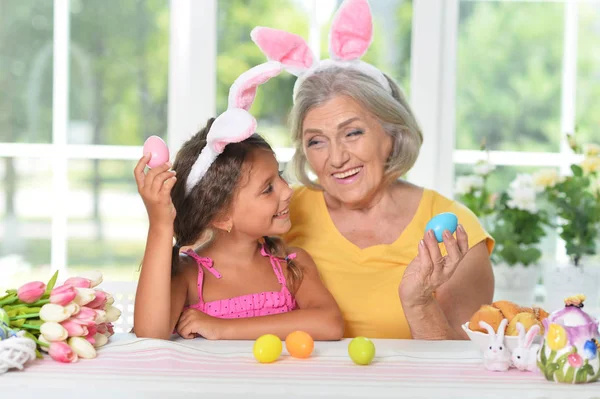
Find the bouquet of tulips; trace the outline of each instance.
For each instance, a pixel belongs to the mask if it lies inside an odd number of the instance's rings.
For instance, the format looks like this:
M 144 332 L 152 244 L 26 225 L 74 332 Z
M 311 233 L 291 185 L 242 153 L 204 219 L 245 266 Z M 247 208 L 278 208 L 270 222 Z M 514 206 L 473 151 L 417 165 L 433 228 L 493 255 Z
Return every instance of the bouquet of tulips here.
M 120 310 L 113 306 L 114 300 L 112 295 L 97 288 L 102 281 L 102 273 L 92 272 L 83 277 L 74 277 L 67 279 L 61 286 L 56 286 L 58 273 L 57 271 L 47 284 L 39 281 L 35 281 L 25 284 L 16 290 L 10 288 L 0 299 L 0 340 L 16 335 L 20 330 L 22 335 L 36 342 L 38 359 L 42 357 L 40 350 L 47 352 L 54 361 L 69 363 L 76 362 L 79 358 L 90 359 L 96 357 L 96 348 L 103 346 L 113 334 L 113 322 L 117 321 L 121 314 Z

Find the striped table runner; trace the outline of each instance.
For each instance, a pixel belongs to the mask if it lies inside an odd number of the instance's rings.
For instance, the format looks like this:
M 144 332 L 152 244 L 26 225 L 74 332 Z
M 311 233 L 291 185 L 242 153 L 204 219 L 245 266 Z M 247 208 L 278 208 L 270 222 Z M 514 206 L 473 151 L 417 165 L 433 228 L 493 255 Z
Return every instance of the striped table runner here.
M 600 398 L 600 383 L 572 386 L 547 382 L 540 373 L 522 372 L 514 370 L 504 373 L 488 372 L 482 368 L 479 354 L 471 342 L 441 341 L 432 342 L 393 340 L 374 340 L 377 350 L 376 360 L 369 366 L 355 366 L 347 356 L 348 339 L 340 342 L 317 342 L 313 356 L 305 361 L 289 357 L 285 351 L 277 362 L 272 364 L 259 364 L 252 358 L 252 341 L 230 341 L 212 342 L 201 339 L 164 341 L 140 339 L 125 334 L 113 337 L 111 343 L 101 350 L 95 360 L 82 360 L 74 364 L 61 364 L 50 360 L 36 361 L 29 365 L 24 372 L 10 372 L 0 377 L 0 397 L 13 398 L 43 397 L 48 398 L 168 398 L 180 396 L 230 398 L 236 397 L 255 398 L 275 397 L 390 398 L 531 398 Z

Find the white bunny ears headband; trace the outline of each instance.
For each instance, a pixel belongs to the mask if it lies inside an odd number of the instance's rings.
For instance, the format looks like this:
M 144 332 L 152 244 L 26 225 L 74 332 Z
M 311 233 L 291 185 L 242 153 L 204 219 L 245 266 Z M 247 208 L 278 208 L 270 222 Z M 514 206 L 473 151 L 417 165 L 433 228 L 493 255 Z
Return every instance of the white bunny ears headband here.
M 280 62 L 285 70 L 298 77 L 294 86 L 293 99 L 295 100 L 299 88 L 304 80 L 315 73 L 333 67 L 352 68 L 376 80 L 390 93 L 393 93 L 388 81 L 381 71 L 372 65 L 360 60 L 367 51 L 373 39 L 373 26 L 371 13 L 368 0 L 345 0 L 334 16 L 329 36 L 329 51 L 331 59 L 319 61 L 303 38 L 297 35 L 280 30 L 264 27 L 255 27 L 250 34 L 252 39 L 266 56 L 270 60 Z
M 282 63 L 275 61 L 269 62 L 255 66 L 238 77 L 230 88 L 228 100 L 228 109 L 214 120 L 207 137 L 207 144 L 202 150 L 194 164 L 187 178 L 185 190 L 187 196 L 204 176 L 212 164 L 223 151 L 228 144 L 244 141 L 255 133 L 257 125 L 255 118 L 248 111 L 255 98 L 257 87 L 280 73 L 282 69 Z

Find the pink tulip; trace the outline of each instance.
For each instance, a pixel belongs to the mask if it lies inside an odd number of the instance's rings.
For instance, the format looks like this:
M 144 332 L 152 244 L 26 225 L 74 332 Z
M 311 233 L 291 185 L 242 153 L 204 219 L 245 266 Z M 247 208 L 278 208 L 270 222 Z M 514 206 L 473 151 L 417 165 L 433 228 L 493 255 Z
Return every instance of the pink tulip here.
M 96 292 L 95 299 L 86 305 L 88 307 L 94 309 L 103 309 L 107 302 L 107 298 L 106 293 L 100 290 L 96 290 Z
M 80 312 L 73 316 L 72 316 L 70 320 L 75 323 L 89 327 L 96 325 L 96 314 L 97 316 L 96 310 L 88 308 L 87 306 L 84 306 L 80 308 Z
M 115 335 L 114 334 L 113 324 L 111 323 L 107 323 L 107 333 L 109 334 L 108 337 L 113 336 L 111 335 Z
M 92 335 L 92 336 L 96 334 L 98 332 L 97 330 L 97 326 L 95 325 L 88 327 L 88 330 L 89 334 L 87 335 Z
M 105 334 L 108 332 L 107 323 L 101 323 L 96 326 L 97 330 L 97 332 L 101 334 Z
M 84 338 L 93 345 L 95 346 L 96 344 L 95 336 L 97 333 L 97 326 L 95 325 L 91 326 L 88 326 L 88 335 Z
M 71 277 L 64 282 L 64 285 L 69 285 L 75 288 L 90 288 L 91 286 L 91 280 L 85 278 L 79 277 Z
M 17 293 L 18 299 L 25 303 L 33 303 L 37 301 L 42 297 L 45 292 L 46 286 L 43 282 L 35 281 L 25 284 L 18 289 Z
M 88 328 L 84 325 L 82 325 L 76 322 L 71 319 L 61 322 L 62 327 L 67 331 L 69 337 L 76 337 L 87 336 L 88 334 Z
M 50 302 L 54 304 L 59 304 L 57 305 L 65 306 L 72 302 L 78 292 L 70 285 L 63 285 L 52 290 L 50 298 Z
M 73 351 L 69 345 L 63 341 L 59 342 L 52 342 L 49 347 L 48 352 L 52 359 L 59 362 L 67 363 L 71 363 L 76 362 L 78 358 L 77 354 Z
M 568 362 L 572 367 L 577 368 L 581 367 L 583 364 L 583 360 L 581 356 L 577 353 L 573 353 L 568 356 Z

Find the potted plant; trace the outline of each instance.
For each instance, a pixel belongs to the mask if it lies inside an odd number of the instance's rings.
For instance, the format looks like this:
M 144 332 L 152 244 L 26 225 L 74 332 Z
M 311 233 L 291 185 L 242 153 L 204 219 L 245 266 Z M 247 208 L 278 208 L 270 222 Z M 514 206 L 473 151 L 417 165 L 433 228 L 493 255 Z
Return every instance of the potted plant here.
M 600 170 L 600 145 L 588 144 L 582 150 L 573 136 L 568 136 L 569 144 L 575 153 L 584 154 L 582 163 L 571 165 L 571 174 L 560 177 L 556 171 L 541 171 L 534 176 L 534 180 L 543 191 L 543 195 L 552 212 L 556 216 L 559 235 L 565 243 L 568 262 L 560 262 L 544 271 L 544 284 L 546 288 L 546 306 L 550 308 L 559 308 L 562 304 L 562 298 L 575 294 L 584 293 L 592 307 L 598 307 L 598 268 L 591 257 L 597 253 L 596 243 L 600 234 L 600 192 L 598 181 Z
M 541 268 L 539 262 L 542 256 L 539 246 L 542 239 L 546 234 L 544 227 L 549 224 L 546 212 L 537 206 L 537 191 L 533 181 L 533 176 L 529 174 L 519 174 L 511 183 L 508 189 L 501 194 L 496 204 L 495 220 L 490 232 L 496 241 L 495 249 L 492 255 L 495 279 L 495 300 L 503 299 L 525 304 L 533 304 L 535 297 L 535 289 L 541 274 Z

